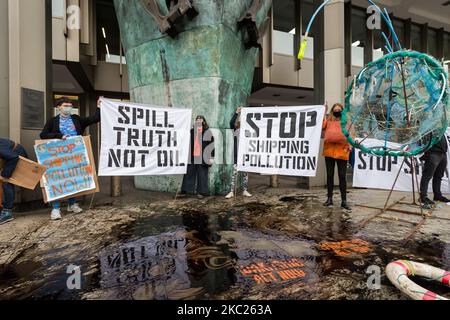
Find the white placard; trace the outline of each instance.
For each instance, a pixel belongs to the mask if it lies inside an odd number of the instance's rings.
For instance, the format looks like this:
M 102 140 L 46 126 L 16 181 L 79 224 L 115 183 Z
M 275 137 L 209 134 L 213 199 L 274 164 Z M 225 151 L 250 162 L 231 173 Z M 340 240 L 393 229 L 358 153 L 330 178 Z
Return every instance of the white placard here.
M 99 171 L 99 176 L 131 176 L 154 175 L 173 175 L 186 173 L 189 154 L 191 118 L 192 111 L 188 109 L 165 108 L 133 103 L 126 103 L 102 98 L 101 107 L 101 151 Z
M 312 177 L 316 175 L 320 145 L 322 126 L 325 110 L 324 106 L 296 106 L 294 107 L 278 107 L 244 108 L 241 112 L 241 124 L 238 153 L 238 171 L 266 174 Z
M 391 156 L 379 157 L 373 155 L 369 155 L 356 148 L 354 173 L 353 180 L 353 186 L 357 187 L 379 189 L 390 190 L 394 183 L 403 161 L 404 157 L 395 157 Z M 405 162 L 395 185 L 394 190 L 399 191 L 410 192 L 413 190 L 412 186 L 412 162 L 411 158 L 406 158 Z M 441 189 L 442 193 L 446 194 L 450 194 L 450 181 L 449 177 L 450 167 L 450 158 L 447 171 L 442 182 Z M 420 156 L 416 156 L 415 160 L 418 165 L 418 174 L 417 178 L 419 183 L 422 175 L 423 168 L 423 164 L 420 160 Z M 380 145 L 380 141 L 367 139 L 364 143 L 369 146 L 373 143 L 373 145 Z M 417 192 L 417 182 L 414 180 L 414 186 Z M 429 191 L 432 192 L 432 181 L 429 187 Z M 449 135 L 446 140 L 450 141 Z M 391 143 L 390 145 L 396 146 Z M 450 129 L 448 132 L 450 134 Z

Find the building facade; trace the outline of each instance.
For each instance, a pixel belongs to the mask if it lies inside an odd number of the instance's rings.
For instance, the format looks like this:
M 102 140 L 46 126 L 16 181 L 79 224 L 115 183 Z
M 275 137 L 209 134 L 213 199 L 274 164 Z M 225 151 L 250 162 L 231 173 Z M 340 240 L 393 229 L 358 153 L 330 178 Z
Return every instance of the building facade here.
M 88 115 L 95 110 L 98 97 L 103 96 L 116 99 L 129 100 L 127 65 L 123 53 L 119 28 L 112 0 L 0 0 L 0 130 L 0 134 L 22 143 L 32 156 L 33 143 L 38 138 L 45 121 L 55 115 L 54 100 L 63 95 L 70 96 L 80 115 Z M 273 9 L 269 12 L 270 24 L 263 34 L 262 49 L 256 61 L 252 95 L 249 99 L 250 106 L 262 106 L 307 105 L 339 102 L 343 103 L 346 90 L 352 78 L 365 64 L 382 56 L 385 52 L 381 32 L 388 28 L 381 22 L 380 30 L 368 28 L 367 21 L 374 18 L 366 0 L 333 0 L 319 16 L 309 36 L 309 44 L 304 60 L 300 62 L 296 58 L 302 35 L 314 11 L 324 1 L 320 0 L 273 0 Z M 403 47 L 428 53 L 444 63 L 450 61 L 450 2 L 442 0 L 381 0 L 375 2 L 388 9 Z M 300 179 L 299 183 L 307 187 L 325 186 L 325 165 L 321 162 L 317 178 Z M 21 196 L 24 201 L 39 199 L 41 193 L 24 191 Z M 94 149 L 98 149 L 97 127 L 90 128 Z

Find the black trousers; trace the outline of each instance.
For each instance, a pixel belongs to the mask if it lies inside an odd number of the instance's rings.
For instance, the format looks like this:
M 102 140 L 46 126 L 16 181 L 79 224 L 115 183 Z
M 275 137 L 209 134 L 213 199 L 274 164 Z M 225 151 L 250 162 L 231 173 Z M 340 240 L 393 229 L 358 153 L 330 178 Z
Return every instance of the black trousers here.
M 445 174 L 447 167 L 447 153 L 433 153 L 428 154 L 425 160 L 423 173 L 420 184 L 420 192 L 422 199 L 426 199 L 428 192 L 428 186 L 432 178 L 434 183 L 432 183 L 434 195 L 436 197 L 442 197 L 441 186 L 442 180 Z
M 194 194 L 195 186 L 197 186 L 196 191 L 197 189 L 197 194 L 203 195 L 205 196 L 209 194 L 208 181 L 208 171 L 209 167 L 205 165 L 195 164 L 188 164 L 187 172 L 183 179 L 181 193 Z
M 327 172 L 327 183 L 328 197 L 333 197 L 334 181 L 334 174 L 335 166 L 337 163 L 339 180 L 339 184 L 341 195 L 342 200 L 346 202 L 347 196 L 346 197 L 347 187 L 346 179 L 347 167 L 347 160 L 341 160 L 328 157 L 325 157 L 326 166 Z

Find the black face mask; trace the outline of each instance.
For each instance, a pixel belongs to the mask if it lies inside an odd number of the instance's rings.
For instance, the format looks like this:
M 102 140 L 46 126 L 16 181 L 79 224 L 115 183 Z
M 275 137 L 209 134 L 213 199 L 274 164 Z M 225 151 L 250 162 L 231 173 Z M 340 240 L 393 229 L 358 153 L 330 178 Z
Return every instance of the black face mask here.
M 339 118 L 342 116 L 342 111 L 337 111 L 339 112 L 333 112 L 334 117 Z

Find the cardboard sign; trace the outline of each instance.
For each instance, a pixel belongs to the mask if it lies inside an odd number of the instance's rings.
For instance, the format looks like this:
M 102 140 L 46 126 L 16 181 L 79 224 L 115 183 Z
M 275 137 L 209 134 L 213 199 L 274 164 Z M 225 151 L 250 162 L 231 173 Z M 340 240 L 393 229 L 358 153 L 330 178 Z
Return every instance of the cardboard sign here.
M 80 136 L 71 138 L 65 141 L 59 140 L 39 140 L 35 142 L 35 149 L 38 154 L 39 145 L 46 144 L 51 147 L 52 153 L 57 152 L 62 159 L 53 158 L 45 163 L 48 166 L 52 166 L 53 172 L 48 170 L 41 180 L 41 185 L 45 204 L 46 202 L 59 201 L 91 194 L 96 193 L 100 191 L 91 144 L 89 136 L 83 137 Z M 73 147 L 75 141 L 79 146 Z M 74 162 L 70 159 L 79 159 Z M 46 159 L 44 155 L 42 161 Z M 63 187 L 65 182 L 67 187 Z M 41 152 L 48 151 L 43 149 Z M 52 186 L 53 182 L 57 184 Z
M 34 190 L 41 179 L 46 170 L 46 167 L 23 157 L 19 157 L 19 160 L 11 178 L 7 179 L 0 177 L 0 181 L 8 183 L 31 190 Z M 3 168 L 4 164 L 4 160 L 0 160 L 0 168 Z

